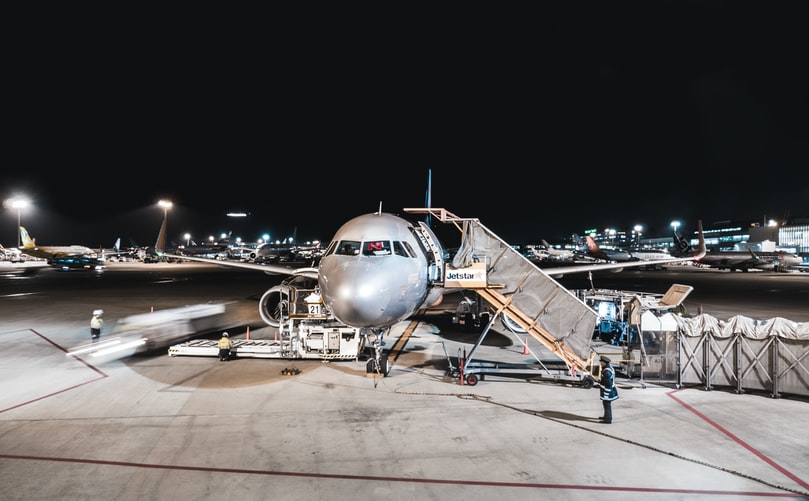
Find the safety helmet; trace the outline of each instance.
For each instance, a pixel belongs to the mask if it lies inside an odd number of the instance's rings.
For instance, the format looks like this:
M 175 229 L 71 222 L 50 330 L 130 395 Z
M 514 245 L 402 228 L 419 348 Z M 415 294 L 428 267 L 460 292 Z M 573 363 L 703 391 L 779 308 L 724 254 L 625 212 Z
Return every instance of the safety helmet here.
M 93 316 L 102 316 L 104 312 L 103 311 L 102 309 L 98 309 L 93 311 Z
M 224 337 L 229 337 L 229 336 L 228 332 L 225 332 L 221 335 Z

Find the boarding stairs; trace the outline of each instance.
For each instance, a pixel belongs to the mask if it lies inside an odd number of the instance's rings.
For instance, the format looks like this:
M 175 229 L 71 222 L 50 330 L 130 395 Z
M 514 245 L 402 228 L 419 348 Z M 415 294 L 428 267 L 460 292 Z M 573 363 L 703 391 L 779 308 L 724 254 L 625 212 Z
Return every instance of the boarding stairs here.
M 405 212 L 416 214 L 429 214 L 439 221 L 455 225 L 463 235 L 458 252 L 445 269 L 445 288 L 472 289 L 498 313 L 507 315 L 510 321 L 518 325 L 565 363 L 571 372 L 590 372 L 595 354 L 590 348 L 592 336 L 598 320 L 598 314 L 577 297 L 532 263 L 520 253 L 474 218 L 461 218 L 443 209 L 435 208 L 405 208 Z M 471 270 L 460 274 L 461 278 L 471 277 L 469 283 L 449 280 L 459 275 L 454 271 Z

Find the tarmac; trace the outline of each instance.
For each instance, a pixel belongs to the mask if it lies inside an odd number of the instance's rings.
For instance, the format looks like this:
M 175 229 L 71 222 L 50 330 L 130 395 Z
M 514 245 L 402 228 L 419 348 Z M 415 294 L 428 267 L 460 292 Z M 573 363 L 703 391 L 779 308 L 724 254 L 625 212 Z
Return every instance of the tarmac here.
M 17 295 L 18 285 L 0 285 L 0 336 L 8 354 L 0 360 L 0 480 L 4 499 L 119 499 L 275 499 L 282 500 L 543 499 L 574 500 L 809 499 L 809 440 L 805 431 L 809 407 L 805 399 L 659 385 L 618 377 L 620 399 L 613 404 L 613 424 L 599 423 L 602 408 L 597 388 L 586 389 L 575 383 L 488 376 L 475 386 L 464 385 L 447 370 L 476 339 L 446 332 L 445 320 L 422 317 L 397 327 L 385 344 L 390 349 L 406 330 L 410 335 L 400 352 L 391 355 L 392 368 L 387 378 L 369 376 L 361 359 L 340 362 L 243 359 L 221 362 L 215 357 L 169 357 L 164 351 L 95 363 L 90 357 L 66 356 L 72 347 L 88 342 L 90 305 L 105 297 L 107 314 L 156 300 L 169 305 L 209 291 L 189 288 L 138 294 L 138 299 L 85 286 L 64 287 L 75 279 L 67 273 L 57 293 L 38 286 Z M 514 363 L 533 361 L 519 341 L 500 334 L 480 348 L 477 359 Z M 231 336 L 243 339 L 250 324 L 252 339 L 271 339 L 273 329 L 254 326 L 255 297 L 243 298 Z M 150 288 L 163 281 L 163 275 L 151 278 Z M 34 315 L 31 304 L 48 311 Z M 89 309 L 76 313 L 77 303 Z

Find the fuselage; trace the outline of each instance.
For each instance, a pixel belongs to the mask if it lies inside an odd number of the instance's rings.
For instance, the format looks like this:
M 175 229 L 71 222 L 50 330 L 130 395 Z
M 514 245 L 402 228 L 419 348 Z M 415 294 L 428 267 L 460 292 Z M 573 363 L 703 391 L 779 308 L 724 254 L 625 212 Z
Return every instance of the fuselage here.
M 782 252 L 772 253 L 755 253 L 740 251 L 723 251 L 725 252 L 707 253 L 702 259 L 696 260 L 701 264 L 712 267 L 723 269 L 758 269 L 768 271 L 772 271 L 778 268 L 786 268 L 800 264 L 802 261 L 801 257 L 795 254 Z
M 323 301 L 338 321 L 350 326 L 365 328 L 381 328 L 388 327 L 410 316 L 427 302 L 432 302 L 440 292 L 431 286 L 429 274 L 430 252 L 411 223 L 397 216 L 384 213 L 372 213 L 351 219 L 338 229 L 320 262 L 318 272 L 318 281 Z

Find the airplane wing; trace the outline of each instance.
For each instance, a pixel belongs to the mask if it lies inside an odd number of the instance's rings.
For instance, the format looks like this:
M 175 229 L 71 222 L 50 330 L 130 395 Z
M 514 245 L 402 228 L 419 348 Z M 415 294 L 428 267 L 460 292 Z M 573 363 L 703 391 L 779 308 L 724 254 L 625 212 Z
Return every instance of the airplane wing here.
M 636 261 L 604 264 L 606 263 L 596 264 L 562 266 L 546 268 L 542 267 L 540 269 L 547 275 L 560 277 L 564 275 L 587 272 L 611 270 L 616 272 L 627 268 L 649 266 L 650 262 L 655 264 L 678 263 L 690 262 L 698 259 L 698 255 L 697 257 L 663 259 L 651 261 Z
M 220 260 L 175 254 L 167 254 L 158 250 L 159 255 L 176 259 L 198 262 L 226 267 L 237 268 L 255 271 L 259 271 L 273 275 L 299 276 L 303 276 L 314 279 L 318 279 L 318 269 L 315 267 L 304 267 L 296 268 L 279 265 L 267 264 L 260 264 L 236 261 Z

